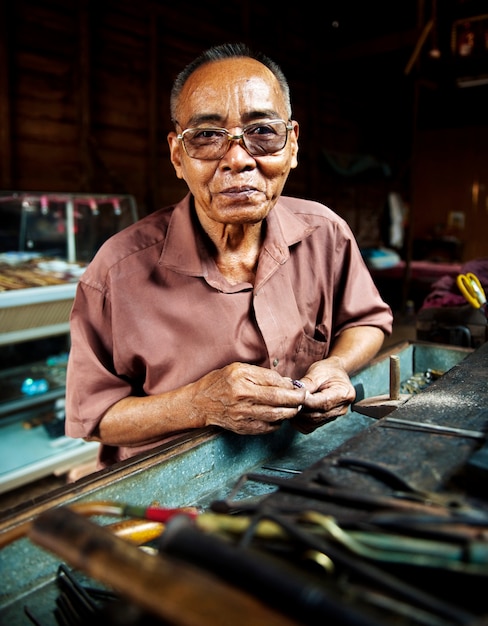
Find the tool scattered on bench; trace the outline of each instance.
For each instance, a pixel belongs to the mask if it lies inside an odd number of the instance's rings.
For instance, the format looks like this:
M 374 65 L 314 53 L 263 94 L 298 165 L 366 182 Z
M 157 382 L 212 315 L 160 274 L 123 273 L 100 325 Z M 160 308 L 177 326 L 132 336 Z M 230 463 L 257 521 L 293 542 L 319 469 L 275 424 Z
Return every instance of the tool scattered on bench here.
M 422 422 L 400 418 L 391 417 L 387 417 L 380 425 L 384 427 L 390 426 L 395 427 L 402 427 L 411 430 L 418 430 L 440 434 L 451 435 L 461 437 L 471 438 L 483 441 L 486 441 L 488 433 L 481 431 L 447 426 L 440 424 L 435 424 L 426 422 Z
M 404 394 L 400 393 L 400 360 L 398 355 L 390 355 L 390 369 L 389 394 L 385 394 L 362 399 L 352 405 L 352 410 L 370 417 L 377 418 L 381 418 L 389 414 L 401 405 L 405 403 L 411 396 L 411 394 Z
M 298 622 L 259 600 L 250 594 L 199 569 L 167 555 L 152 556 L 120 538 L 113 535 L 109 530 L 83 517 L 67 507 L 58 507 L 42 512 L 33 522 L 27 535 L 33 542 L 63 559 L 73 568 L 77 569 L 146 611 L 159 623 L 181 625 L 211 624 L 215 626 L 262 624 L 269 626 L 299 626 Z

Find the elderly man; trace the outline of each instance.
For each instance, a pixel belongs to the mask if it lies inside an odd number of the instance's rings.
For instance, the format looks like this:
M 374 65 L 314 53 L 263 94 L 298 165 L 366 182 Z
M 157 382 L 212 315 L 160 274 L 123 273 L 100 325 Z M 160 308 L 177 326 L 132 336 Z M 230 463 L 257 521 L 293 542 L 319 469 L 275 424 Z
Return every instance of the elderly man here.
M 104 243 L 80 281 L 71 316 L 72 345 L 68 367 L 66 434 L 101 442 L 100 468 L 171 439 L 181 432 L 212 425 L 247 435 L 275 432 L 286 419 L 302 432 L 309 432 L 344 413 L 356 395 L 348 375 L 365 365 L 378 351 L 392 324 L 391 311 L 378 294 L 348 225 L 331 210 L 316 202 L 281 196 L 289 171 L 297 166 L 299 125 L 292 117 L 288 84 L 279 67 L 270 59 L 239 44 L 226 44 L 205 52 L 178 75 L 171 94 L 171 114 L 176 130 L 168 135 L 171 159 L 178 177 L 185 180 L 190 193 L 177 204 L 152 213 Z

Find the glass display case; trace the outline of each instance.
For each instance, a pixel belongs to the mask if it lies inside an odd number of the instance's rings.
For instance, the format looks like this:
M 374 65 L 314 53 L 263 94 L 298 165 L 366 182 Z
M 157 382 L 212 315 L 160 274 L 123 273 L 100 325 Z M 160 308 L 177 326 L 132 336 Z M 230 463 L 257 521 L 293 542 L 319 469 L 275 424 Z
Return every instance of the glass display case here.
M 137 220 L 137 207 L 134 197 L 130 195 L 113 195 L 31 192 L 8 192 L 0 192 L 0 214 L 2 222 L 2 233 L 0 239 L 0 252 L 21 251 L 63 259 L 72 262 L 89 262 L 101 244 L 109 237 Z
M 69 194 L 38 192 L 0 192 L 0 363 L 0 494 L 53 473 L 59 474 L 96 457 L 98 445 L 64 437 L 64 400 L 66 365 L 69 352 L 69 316 L 79 276 L 104 241 L 138 219 L 136 202 L 130 195 Z

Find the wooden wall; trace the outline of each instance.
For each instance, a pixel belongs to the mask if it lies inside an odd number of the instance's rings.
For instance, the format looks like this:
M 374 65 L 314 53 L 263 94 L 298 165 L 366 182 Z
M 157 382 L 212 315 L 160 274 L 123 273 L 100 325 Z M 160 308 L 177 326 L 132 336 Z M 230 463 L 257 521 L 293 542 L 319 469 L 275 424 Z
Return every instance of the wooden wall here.
M 470 88 L 465 88 L 454 91 L 423 89 L 421 96 L 421 109 L 423 114 L 420 118 L 415 141 L 411 184 L 412 205 L 415 209 L 415 233 L 418 238 L 432 239 L 432 255 L 436 254 L 436 239 L 450 240 L 455 239 L 460 242 L 460 256 L 463 261 L 481 257 L 488 257 L 488 155 L 488 84 Z M 486 69 L 488 75 L 488 61 Z
M 221 42 L 242 40 L 266 52 L 281 64 L 291 83 L 295 116 L 302 124 L 300 166 L 290 180 L 288 192 L 337 200 L 341 194 L 323 183 L 331 176 L 321 157 L 324 148 L 344 155 L 371 154 L 379 159 L 404 161 L 405 157 L 391 141 L 385 143 L 383 129 L 375 136 L 376 121 L 369 116 L 383 100 L 381 95 L 374 96 L 375 82 L 381 81 L 369 67 L 369 95 L 361 92 L 365 77 L 355 86 L 360 70 L 345 59 L 346 75 L 334 63 L 335 32 L 329 20 L 319 21 L 310 1 L 289 13 L 280 3 L 247 1 L 223 3 L 216 0 L 201 2 L 178 2 L 67 0 L 1 0 L 0 89 L 0 187 L 6 189 L 134 193 L 143 213 L 180 197 L 185 187 L 175 177 L 169 162 L 166 135 L 170 128 L 168 109 L 169 89 L 178 71 L 204 48 Z M 402 62 L 397 64 L 398 78 L 402 77 Z
M 305 0 L 290 9 L 275 1 L 246 0 L 223 2 L 216 0 L 170 2 L 166 0 L 0 0 L 0 189 L 111 193 L 127 193 L 135 195 L 141 216 L 181 197 L 187 188 L 176 177 L 170 163 L 166 137 L 170 127 L 168 104 L 171 84 L 179 70 L 206 47 L 228 41 L 244 41 L 270 55 L 281 65 L 291 84 L 295 119 L 301 124 L 299 167 L 290 176 L 286 192 L 323 201 L 348 220 L 362 245 L 375 244 L 379 240 L 378 221 L 390 189 L 398 190 L 410 201 L 414 111 L 414 78 L 403 73 L 419 35 L 419 7 L 423 2 L 378 0 L 371 3 L 337 0 L 326 3 L 319 17 L 315 3 Z

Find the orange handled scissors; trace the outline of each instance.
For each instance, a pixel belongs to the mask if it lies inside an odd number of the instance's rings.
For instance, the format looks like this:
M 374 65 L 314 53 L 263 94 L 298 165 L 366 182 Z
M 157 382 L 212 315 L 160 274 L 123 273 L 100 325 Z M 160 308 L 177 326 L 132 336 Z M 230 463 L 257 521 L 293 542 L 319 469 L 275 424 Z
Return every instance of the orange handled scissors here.
M 472 273 L 467 273 L 465 274 L 459 274 L 457 277 L 456 282 L 461 292 L 468 302 L 475 308 L 480 308 L 486 304 L 486 298 L 484 290 L 477 276 Z

